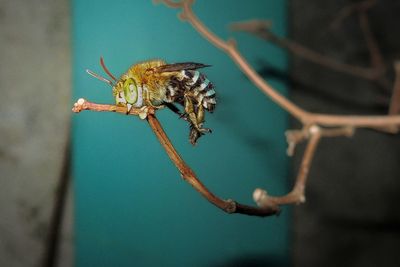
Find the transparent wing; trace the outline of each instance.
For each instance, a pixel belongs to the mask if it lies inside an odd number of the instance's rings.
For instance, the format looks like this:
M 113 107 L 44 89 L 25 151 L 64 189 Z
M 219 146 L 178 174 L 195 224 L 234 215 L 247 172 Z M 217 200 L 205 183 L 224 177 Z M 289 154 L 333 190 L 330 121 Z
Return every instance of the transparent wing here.
M 163 65 L 156 68 L 155 69 L 156 72 L 172 72 L 184 70 L 195 70 L 197 69 L 211 66 L 212 65 L 201 64 L 203 63 L 187 62 L 182 62 L 184 63 L 179 63 L 169 64 Z

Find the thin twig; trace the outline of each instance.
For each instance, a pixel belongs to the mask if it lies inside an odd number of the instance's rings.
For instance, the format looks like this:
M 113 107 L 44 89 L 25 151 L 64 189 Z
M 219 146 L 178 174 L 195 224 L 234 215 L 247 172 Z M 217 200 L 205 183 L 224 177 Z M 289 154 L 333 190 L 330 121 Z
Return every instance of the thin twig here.
M 350 5 L 342 10 L 333 24 L 339 25 L 344 18 L 357 11 L 360 26 L 370 55 L 371 63 L 370 67 L 363 67 L 350 64 L 344 63 L 333 58 L 317 52 L 285 37 L 280 37 L 271 31 L 271 25 L 270 21 L 259 20 L 255 20 L 233 23 L 230 28 L 233 30 L 247 32 L 285 49 L 289 52 L 298 57 L 309 61 L 313 63 L 338 72 L 343 73 L 368 80 L 376 82 L 381 85 L 378 89 L 384 89 L 389 90 L 390 86 L 390 82 L 386 74 L 386 66 L 377 41 L 371 29 L 367 12 L 371 8 L 376 5 L 376 0 L 369 0 Z
M 239 22 L 231 24 L 231 29 L 237 31 L 242 31 L 250 33 L 262 39 L 272 43 L 284 49 L 300 58 L 302 58 L 313 63 L 333 70 L 342 73 L 373 81 L 378 79 L 381 75 L 381 73 L 376 71 L 376 69 L 372 68 L 353 65 L 341 62 L 335 59 L 315 51 L 287 38 L 278 36 L 270 30 L 270 26 L 257 20 L 253 20 L 251 21 Z
M 400 61 L 396 61 L 394 65 L 395 75 L 395 80 L 393 88 L 393 92 L 392 94 L 391 101 L 389 109 L 389 114 L 392 115 L 400 114 Z
M 364 0 L 366 1 L 362 1 L 351 4 L 347 6 L 346 6 L 339 11 L 336 17 L 331 23 L 331 28 L 333 29 L 337 29 L 347 17 L 351 16 L 353 13 L 358 12 L 365 12 L 369 9 L 373 7 L 377 4 L 377 0 Z
M 379 48 L 377 41 L 374 37 L 373 33 L 372 33 L 369 21 L 368 16 L 365 11 L 363 11 L 358 14 L 360 27 L 361 28 L 370 54 L 371 61 L 371 65 L 375 70 L 379 70 L 383 73 L 385 70 L 385 66 L 382 54 Z
M 155 110 L 149 109 L 146 117 L 149 124 L 159 141 L 167 153 L 169 157 L 181 174 L 182 178 L 191 185 L 204 197 L 210 202 L 227 213 L 237 213 L 261 217 L 279 214 L 279 207 L 267 207 L 263 208 L 244 205 L 230 199 L 224 200 L 218 197 L 208 190 L 202 182 L 197 177 L 193 171 L 180 156 L 172 144 L 155 115 Z M 111 105 L 93 103 L 81 98 L 74 104 L 73 111 L 77 113 L 84 110 L 116 112 L 126 114 L 126 108 L 122 108 Z M 133 108 L 129 114 L 130 115 L 139 115 L 140 109 Z
M 309 127 L 305 127 L 300 130 L 295 130 L 287 131 L 287 137 L 289 146 L 294 150 L 295 146 L 299 143 L 305 140 L 309 140 L 305 150 L 295 183 L 292 190 L 286 195 L 278 197 L 268 195 L 267 191 L 259 188 L 256 189 L 253 194 L 253 198 L 259 207 L 270 207 L 288 204 L 297 204 L 305 202 L 305 193 L 306 183 L 313 157 L 319 142 L 322 137 L 337 137 L 341 136 L 350 137 L 354 134 L 354 130 L 352 127 L 332 128 L 334 129 L 321 128 L 316 125 L 313 125 Z
M 285 133 L 288 145 L 287 152 L 288 156 L 294 156 L 294 151 L 297 145 L 302 142 L 310 138 L 311 129 L 317 126 L 305 126 L 299 130 L 287 130 Z M 355 129 L 349 126 L 333 128 L 318 128 L 320 133 L 321 137 L 337 137 L 342 136 L 349 137 L 353 136 Z
M 106 104 L 99 104 L 91 102 L 88 101 L 82 98 L 80 98 L 74 105 L 72 109 L 73 112 L 77 113 L 83 110 L 89 110 L 101 112 L 107 111 L 108 112 L 114 112 L 127 114 L 127 110 L 126 107 Z M 139 115 L 143 110 L 135 108 L 132 108 L 129 114 L 134 115 Z
M 379 47 L 378 42 L 372 32 L 367 13 L 368 9 L 360 9 L 358 13 L 358 17 L 361 30 L 362 30 L 367 47 L 369 51 L 370 58 L 371 64 L 371 68 L 375 70 L 376 74 L 376 82 L 382 85 L 382 87 L 389 90 L 390 88 L 390 82 L 385 74 L 386 74 L 386 66 L 384 60 L 383 55 Z
M 378 1 L 376 0 L 365 0 L 351 4 L 343 8 L 338 14 L 336 18 L 332 21 L 331 26 L 332 29 L 337 29 L 342 23 L 344 19 L 357 12 L 360 27 L 364 36 L 366 43 L 367 47 L 369 51 L 371 62 L 371 68 L 375 69 L 377 76 L 376 81 L 381 84 L 383 88 L 388 89 L 390 88 L 390 82 L 385 74 L 387 67 L 384 62 L 383 55 L 379 48 L 378 42 L 373 33 L 369 22 L 368 12 L 371 8 L 375 7 Z
M 310 137 L 306 149 L 303 156 L 302 162 L 299 169 L 296 181 L 291 192 L 285 195 L 280 197 L 276 197 L 268 195 L 267 191 L 259 188 L 254 191 L 253 196 L 254 200 L 258 206 L 263 207 L 269 207 L 278 205 L 293 204 L 293 203 L 297 204 L 305 202 L 305 197 L 304 192 L 306 183 L 312 160 L 314 155 L 320 139 L 322 135 L 319 127 L 314 125 L 309 129 Z

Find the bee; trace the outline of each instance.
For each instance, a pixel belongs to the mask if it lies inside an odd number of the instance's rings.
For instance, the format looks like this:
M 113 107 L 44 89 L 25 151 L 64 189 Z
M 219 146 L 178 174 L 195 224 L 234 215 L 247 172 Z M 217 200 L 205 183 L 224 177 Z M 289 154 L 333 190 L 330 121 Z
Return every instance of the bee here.
M 89 70 L 86 70 L 88 74 L 110 85 L 112 88 L 113 95 L 117 106 L 122 106 L 127 108 L 127 114 L 133 108 L 139 108 L 152 107 L 157 109 L 166 106 L 189 123 L 190 130 L 189 135 L 189 140 L 192 145 L 196 144 L 198 139 L 203 135 L 211 132 L 211 129 L 202 127 L 205 121 L 205 111 L 212 113 L 216 105 L 216 93 L 213 85 L 204 74 L 198 71 L 198 69 L 211 66 L 199 63 L 188 62 L 169 64 L 161 60 L 151 60 L 138 63 L 133 65 L 118 79 L 108 70 L 104 63 L 103 58 L 100 58 L 100 63 L 103 69 L 111 79 L 111 81 Z M 182 111 L 174 104 L 178 104 L 183 107 Z

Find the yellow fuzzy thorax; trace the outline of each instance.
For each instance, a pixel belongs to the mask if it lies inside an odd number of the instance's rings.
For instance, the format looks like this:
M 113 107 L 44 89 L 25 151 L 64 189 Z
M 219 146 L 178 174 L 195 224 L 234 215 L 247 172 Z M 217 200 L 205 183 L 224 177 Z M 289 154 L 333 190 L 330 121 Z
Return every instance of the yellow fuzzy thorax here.
M 130 67 L 128 71 L 123 75 L 122 79 L 124 79 L 124 75 L 127 78 L 133 78 L 137 84 L 144 86 L 143 85 L 147 86 L 150 90 L 154 90 L 165 83 L 168 77 L 159 73 L 153 71 L 154 68 L 161 66 L 166 64 L 166 62 L 159 60 L 152 60 L 138 63 Z

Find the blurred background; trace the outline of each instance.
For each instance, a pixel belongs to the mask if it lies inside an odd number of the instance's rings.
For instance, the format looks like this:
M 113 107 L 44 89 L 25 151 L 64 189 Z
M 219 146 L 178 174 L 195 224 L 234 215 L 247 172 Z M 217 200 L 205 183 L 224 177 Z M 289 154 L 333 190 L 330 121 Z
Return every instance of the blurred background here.
M 202 137 L 196 147 L 189 145 L 187 124 L 167 110 L 159 111 L 158 117 L 177 149 L 203 182 L 217 195 L 250 204 L 253 188 L 262 187 L 277 196 L 289 190 L 301 159 L 302 146 L 292 160 L 286 157 L 285 129 L 301 127 L 252 85 L 227 56 L 203 39 L 189 24 L 178 21 L 177 11 L 148 1 L 74 1 L 58 0 L 10 1 L 0 0 L 0 53 L 3 64 L 0 69 L 0 183 L 0 266 L 378 266 L 400 266 L 400 226 L 399 203 L 400 141 L 398 136 L 360 129 L 353 138 L 324 139 L 318 149 L 311 169 L 305 204 L 291 208 L 285 207 L 280 217 L 260 218 L 225 214 L 210 204 L 182 180 L 146 123 L 130 116 L 90 112 L 71 114 L 71 105 L 80 97 L 99 103 L 113 103 L 110 87 L 84 73 L 87 68 L 102 74 L 99 59 L 101 55 L 114 75 L 119 76 L 136 62 L 160 57 L 169 62 L 192 61 L 213 65 L 203 71 L 215 85 L 219 102 L 215 113 L 206 115 L 206 127 L 213 128 L 213 134 Z M 347 114 L 387 114 L 394 77 L 393 63 L 399 56 L 400 38 L 395 34 L 399 19 L 400 4 L 397 0 L 365 1 L 319 1 L 315 0 L 261 1 L 199 1 L 194 6 L 195 12 L 212 30 L 225 39 L 233 35 L 247 59 L 280 93 L 289 94 L 293 101 L 310 111 Z M 319 53 L 353 65 L 370 66 L 370 55 L 360 23 L 359 10 L 353 4 L 371 2 L 367 11 L 371 34 L 376 40 L 384 60 L 386 84 L 357 77 L 321 67 L 255 36 L 229 31 L 229 23 L 257 18 L 273 21 L 272 32 L 279 36 L 285 36 Z

